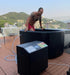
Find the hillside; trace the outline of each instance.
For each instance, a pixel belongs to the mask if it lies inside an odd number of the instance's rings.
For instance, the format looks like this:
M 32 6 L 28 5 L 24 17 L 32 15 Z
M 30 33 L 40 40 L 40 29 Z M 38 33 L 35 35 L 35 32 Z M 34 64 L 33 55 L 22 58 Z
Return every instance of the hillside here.
M 54 17 L 52 18 L 59 21 L 66 22 L 64 23 L 70 22 L 70 16 L 63 16 L 59 17 Z
M 4 15 L 0 16 L 0 20 L 1 22 L 4 21 L 9 23 L 12 24 L 16 22 L 18 21 L 16 20 L 24 20 L 24 23 L 29 15 L 23 12 L 18 13 L 16 12 L 10 12 Z
M 44 18 L 42 20 L 46 25 L 46 22 L 49 26 L 49 28 L 60 28 L 58 29 L 63 28 L 64 30 L 64 27 L 65 29 L 67 24 L 61 21 L 58 21 L 54 19 L 50 19 Z
M 16 23 L 20 26 L 23 24 L 21 23 L 25 23 L 27 18 L 29 15 L 23 12 L 18 13 L 16 12 L 10 12 L 4 15 L 1 15 L 0 18 L 0 27 L 3 27 L 6 22 L 13 25 L 15 23 Z M 52 25 L 58 26 L 57 25 L 60 27 L 58 28 L 65 28 L 66 24 L 60 21 L 57 21 L 53 19 L 43 18 L 42 17 L 43 24 L 49 23 L 50 24 L 50 28 L 53 28 L 54 28 L 54 26 L 52 27 Z

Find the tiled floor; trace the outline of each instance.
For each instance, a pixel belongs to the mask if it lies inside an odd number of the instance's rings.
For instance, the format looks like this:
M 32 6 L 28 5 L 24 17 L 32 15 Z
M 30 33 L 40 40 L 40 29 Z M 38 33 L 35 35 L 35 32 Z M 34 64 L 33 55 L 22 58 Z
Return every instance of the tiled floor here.
M 3 38 L 0 38 L 1 42 L 2 40 L 1 45 L 2 47 L 0 49 L 0 75 L 20 75 L 18 74 L 17 73 L 17 65 L 15 61 L 6 61 L 4 58 L 9 55 L 13 55 L 12 50 L 12 43 L 14 44 L 14 47 L 13 48 L 16 53 L 16 45 L 20 44 L 19 43 L 19 38 L 16 39 L 14 43 L 13 42 L 14 38 L 16 37 L 7 37 L 4 39 L 6 40 L 4 45 L 4 43 Z M 59 57 L 54 59 L 50 59 L 48 60 L 49 64 L 47 69 L 42 73 L 40 74 L 43 75 L 66 75 L 66 71 L 67 72 L 69 68 L 68 67 L 63 65 L 58 65 L 61 64 L 66 64 L 70 65 L 70 54 L 64 53 L 63 54 L 63 55 Z M 14 57 L 10 57 L 7 59 L 14 59 Z M 57 65 L 56 66 L 56 64 L 57 64 Z

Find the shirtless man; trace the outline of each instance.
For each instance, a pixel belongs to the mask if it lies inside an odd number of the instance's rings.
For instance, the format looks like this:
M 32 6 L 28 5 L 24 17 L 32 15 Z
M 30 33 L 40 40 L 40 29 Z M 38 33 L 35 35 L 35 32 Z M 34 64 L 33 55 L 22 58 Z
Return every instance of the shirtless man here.
M 28 18 L 25 25 L 26 25 L 26 27 L 25 31 L 35 31 L 35 30 L 34 26 L 35 22 L 39 20 L 40 26 L 42 30 L 43 28 L 42 27 L 41 20 L 41 16 L 43 12 L 43 8 L 39 8 L 37 12 L 32 12 L 30 16 Z

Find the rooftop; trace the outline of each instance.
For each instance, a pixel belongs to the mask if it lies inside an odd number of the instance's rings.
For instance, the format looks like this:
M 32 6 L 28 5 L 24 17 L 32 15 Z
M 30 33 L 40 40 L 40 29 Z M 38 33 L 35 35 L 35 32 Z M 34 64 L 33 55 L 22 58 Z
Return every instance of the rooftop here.
M 18 35 L 17 37 L 18 37 L 15 41 L 15 43 L 14 43 L 13 42 L 16 36 L 12 36 L 10 37 L 4 37 L 6 38 L 2 37 L 0 39 L 0 75 L 19 75 L 17 71 L 17 65 L 15 61 L 7 61 L 6 62 L 5 57 L 9 55 L 14 55 L 12 52 L 12 42 L 14 45 L 13 48 L 15 52 L 16 52 L 16 45 L 19 45 L 20 43 Z M 68 70 L 69 69 L 67 65 L 70 65 L 70 54 L 64 53 L 62 53 L 64 54 L 59 57 L 54 59 L 49 59 L 48 61 L 49 65 L 48 63 L 48 67 L 43 73 L 42 71 L 41 75 L 66 75 L 66 73 Z M 13 57 L 8 57 L 8 59 L 16 59 Z

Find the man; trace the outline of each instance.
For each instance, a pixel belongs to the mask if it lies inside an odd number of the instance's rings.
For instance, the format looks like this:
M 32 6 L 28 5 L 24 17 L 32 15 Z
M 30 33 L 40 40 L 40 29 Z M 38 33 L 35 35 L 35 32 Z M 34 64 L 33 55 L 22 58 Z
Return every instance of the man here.
M 25 31 L 35 31 L 35 30 L 34 26 L 35 22 L 39 20 L 40 26 L 42 30 L 43 28 L 42 27 L 41 20 L 41 16 L 43 12 L 43 8 L 39 8 L 37 12 L 32 12 L 30 16 L 28 18 L 25 25 L 26 25 L 26 27 Z

